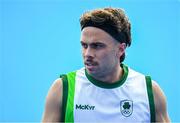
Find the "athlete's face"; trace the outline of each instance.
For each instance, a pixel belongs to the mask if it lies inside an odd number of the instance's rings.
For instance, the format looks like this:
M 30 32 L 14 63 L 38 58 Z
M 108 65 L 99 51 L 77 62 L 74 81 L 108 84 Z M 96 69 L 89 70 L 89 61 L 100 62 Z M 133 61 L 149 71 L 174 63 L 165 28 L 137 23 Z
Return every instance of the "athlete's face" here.
M 120 58 L 124 52 L 125 46 L 124 48 L 124 43 L 122 44 L 119 43 L 107 33 L 104 31 L 98 28 L 94 27 L 86 27 L 82 30 L 81 37 L 82 53 L 85 66 L 86 69 L 88 73 L 94 76 L 102 77 L 112 73 L 116 68 L 116 67 L 120 66 Z

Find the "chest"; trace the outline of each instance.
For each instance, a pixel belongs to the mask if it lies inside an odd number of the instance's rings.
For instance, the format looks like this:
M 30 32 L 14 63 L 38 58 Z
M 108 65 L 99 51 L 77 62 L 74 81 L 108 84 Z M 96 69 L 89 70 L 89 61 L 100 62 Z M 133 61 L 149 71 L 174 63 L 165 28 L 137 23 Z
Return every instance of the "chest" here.
M 139 121 L 146 122 L 150 120 L 150 115 L 148 97 L 146 91 L 146 87 L 144 82 L 139 82 L 141 80 L 137 80 L 138 82 L 131 82 L 131 83 L 127 80 L 126 79 L 127 82 L 121 86 L 113 89 L 107 89 L 95 86 L 95 85 L 90 82 L 85 78 L 83 79 L 78 79 L 77 77 L 76 82 L 75 88 L 74 105 L 74 120 L 78 122 L 84 121 L 99 122 L 116 122 L 120 121 L 125 122 Z

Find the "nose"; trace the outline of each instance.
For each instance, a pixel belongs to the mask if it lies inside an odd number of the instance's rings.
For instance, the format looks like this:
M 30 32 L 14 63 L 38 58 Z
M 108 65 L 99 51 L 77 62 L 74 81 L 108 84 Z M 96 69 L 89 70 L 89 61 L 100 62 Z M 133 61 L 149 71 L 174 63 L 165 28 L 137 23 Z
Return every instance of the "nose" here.
M 94 58 L 95 54 L 93 49 L 91 47 L 87 47 L 84 52 L 85 59 L 86 58 Z

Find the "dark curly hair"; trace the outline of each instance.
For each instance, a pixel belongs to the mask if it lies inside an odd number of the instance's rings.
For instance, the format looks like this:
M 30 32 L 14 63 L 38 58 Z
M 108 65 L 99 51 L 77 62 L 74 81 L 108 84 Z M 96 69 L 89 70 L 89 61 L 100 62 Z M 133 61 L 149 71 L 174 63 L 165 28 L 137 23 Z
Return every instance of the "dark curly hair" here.
M 123 34 L 123 40 L 118 40 L 118 42 L 127 44 L 126 45 L 126 46 L 130 46 L 131 44 L 131 25 L 128 18 L 125 14 L 124 10 L 123 10 L 119 8 L 114 8 L 108 7 L 110 8 L 103 8 L 97 9 L 90 11 L 85 12 L 80 18 L 80 22 L 81 28 L 82 29 L 90 22 L 98 25 L 102 25 L 106 26 L 108 23 L 108 27 L 112 27 L 112 30 L 117 32 L 119 34 Z M 125 58 L 125 54 L 123 54 L 120 59 L 120 63 L 123 62 Z

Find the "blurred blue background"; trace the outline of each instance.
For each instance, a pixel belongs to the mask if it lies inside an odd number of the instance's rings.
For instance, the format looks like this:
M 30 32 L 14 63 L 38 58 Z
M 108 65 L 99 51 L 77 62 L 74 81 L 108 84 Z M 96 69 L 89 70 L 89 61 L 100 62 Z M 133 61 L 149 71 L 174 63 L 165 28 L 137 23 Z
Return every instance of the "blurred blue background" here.
M 81 56 L 79 18 L 82 13 L 88 10 L 101 7 L 119 7 L 124 8 L 132 24 L 132 43 L 131 47 L 127 49 L 127 56 L 125 62 L 128 65 L 132 68 L 142 73 L 151 75 L 153 79 L 157 81 L 163 90 L 167 98 L 168 111 L 172 121 L 176 122 L 180 121 L 180 108 L 178 108 L 180 103 L 180 84 L 179 80 L 180 72 L 180 57 L 179 53 L 180 43 L 180 1 L 170 0 L 120 0 L 68 0 L 1 0 L 0 3 L 0 122 L 14 122 L 12 121 L 21 122 L 19 121 L 37 122 L 41 121 L 42 114 L 44 109 L 45 98 L 49 88 L 54 80 L 61 74 L 81 68 L 83 65 Z

